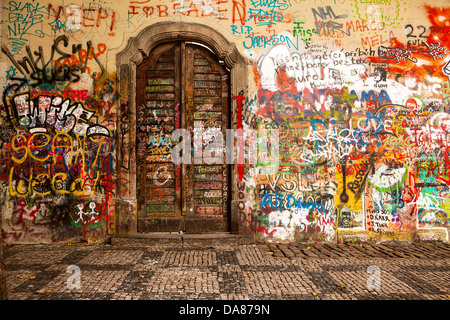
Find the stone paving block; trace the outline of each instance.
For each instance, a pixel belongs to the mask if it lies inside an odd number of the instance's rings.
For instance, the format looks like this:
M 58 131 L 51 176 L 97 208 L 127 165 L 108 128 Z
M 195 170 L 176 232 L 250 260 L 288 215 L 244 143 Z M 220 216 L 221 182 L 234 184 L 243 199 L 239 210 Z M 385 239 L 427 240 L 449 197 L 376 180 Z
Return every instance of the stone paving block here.
M 335 245 L 330 244 L 326 244 L 323 246 L 332 252 L 336 255 L 340 257 L 346 257 L 346 254 L 345 254 Z
M 431 271 L 411 271 L 411 269 L 407 269 L 416 277 L 414 278 L 423 280 L 427 283 L 432 284 L 439 290 L 439 293 L 447 294 L 450 295 L 450 274 L 448 268 L 444 270 L 438 268 L 429 270 Z
M 78 263 L 92 253 L 88 251 L 75 250 L 77 251 L 72 251 L 59 261 L 59 263 L 71 265 L 74 265 Z
M 144 271 L 133 271 L 128 273 L 120 285 L 117 289 L 117 293 L 121 293 L 123 292 L 127 293 L 140 292 L 144 292 L 148 285 L 149 280 L 153 276 L 154 272 Z
M 36 292 L 40 290 L 46 286 L 46 284 L 50 282 L 55 278 L 61 274 L 57 271 L 41 271 L 35 275 L 35 279 L 30 277 L 29 279 L 13 289 L 16 291 L 21 292 Z
M 110 293 L 56 293 L 52 292 L 52 293 L 45 292 L 41 294 L 33 294 L 28 296 L 27 300 L 111 300 L 114 294 Z
M 356 299 L 361 300 L 423 300 L 425 299 L 423 295 L 417 294 L 416 294 L 415 294 L 393 293 L 395 294 L 355 294 Z
M 357 300 L 357 299 L 354 295 L 350 294 L 342 293 L 333 293 L 331 294 L 323 294 L 321 297 L 322 300 Z
M 440 290 L 434 285 L 428 282 L 422 278 L 410 272 L 405 271 L 399 272 L 401 271 L 395 271 L 390 274 L 389 281 L 393 281 L 394 278 L 398 279 L 398 281 L 402 282 L 410 287 L 415 289 L 415 291 L 421 294 L 441 294 Z
M 161 258 L 161 263 L 168 265 L 217 265 L 217 261 L 216 252 L 212 250 L 188 250 L 184 251 L 179 250 L 175 251 L 166 251 L 164 255 Z
M 37 271 L 41 271 L 46 269 L 50 266 L 47 264 L 40 264 L 28 263 L 30 264 L 26 264 L 26 268 L 29 270 Z M 22 269 L 24 265 L 23 263 L 20 263 L 16 264 L 9 264 L 5 265 L 5 270 L 13 271 Z
M 315 285 L 316 286 L 318 291 L 325 294 L 326 293 L 338 293 L 343 291 L 338 287 L 338 283 L 331 277 L 329 273 L 325 272 L 305 271 L 304 271 L 306 274 Z
M 287 249 L 283 250 L 283 252 L 284 256 L 289 257 L 295 256 L 295 253 L 292 251 L 288 249 Z
M 313 282 L 307 277 L 306 273 L 300 271 L 296 272 L 265 271 L 264 271 L 245 271 L 244 274 L 246 287 L 248 288 L 248 295 L 256 295 L 260 294 L 269 295 L 280 294 L 284 295 L 293 294 L 308 294 L 309 291 L 317 291 L 317 288 Z
M 100 265 L 116 264 L 121 265 L 130 265 L 135 263 L 141 259 L 142 255 L 142 251 L 138 250 L 98 250 L 91 252 L 84 258 L 79 261 L 79 264 L 89 265 L 87 264 Z
M 437 295 L 432 295 L 425 294 L 421 295 L 423 296 L 425 300 L 449 300 L 449 299 L 447 294 Z
M 24 264 L 21 269 L 12 271 L 7 269 L 6 268 L 6 273 L 8 278 L 7 281 L 7 286 L 10 288 L 14 288 L 16 292 L 17 291 L 26 292 L 30 292 L 28 285 L 32 285 L 30 284 L 24 285 L 27 281 L 35 277 L 37 278 L 37 275 L 41 272 L 37 270 L 28 269 Z
M 231 293 L 233 294 L 222 294 L 219 296 L 223 299 L 221 300 L 251 300 L 249 295 L 247 294 L 235 294 Z
M 337 255 L 331 251 L 326 249 L 326 247 L 321 247 L 319 250 L 322 255 L 326 258 L 334 257 L 338 257 L 338 255 Z
M 412 246 L 412 249 L 416 249 L 419 252 L 426 257 L 434 259 L 435 258 L 440 258 L 442 257 L 442 253 L 439 249 L 438 247 L 427 244 L 418 244 Z
M 347 244 L 348 252 L 350 254 L 353 256 L 364 258 L 367 258 L 373 256 L 368 250 L 363 250 L 359 245 Z
M 236 265 L 238 264 L 238 260 L 234 251 L 220 251 L 216 253 L 217 263 L 219 265 Z
M 45 249 L 41 249 L 35 248 L 34 250 L 30 249 L 24 250 L 10 256 L 4 259 L 4 263 L 8 265 L 13 264 L 25 264 L 23 263 L 39 265 L 40 264 L 47 265 L 55 263 L 59 261 L 69 254 L 63 251 L 58 250 L 46 251 Z
M 226 272 L 218 272 L 217 276 L 217 280 L 219 285 L 219 289 L 220 293 L 227 294 L 248 294 L 247 288 L 245 284 L 245 280 L 246 274 L 240 271 L 228 271 Z
M 331 244 L 276 244 L 212 245 L 160 243 L 152 246 L 107 246 L 103 245 L 95 246 L 80 245 L 62 246 L 24 246 L 5 246 L 7 283 L 11 299 L 18 300 L 98 299 L 109 300 L 221 300 L 225 299 L 254 300 L 326 300 L 379 299 L 384 300 L 409 299 L 448 299 L 450 288 L 450 262 L 447 247 L 434 244 L 409 245 Z M 81 289 L 67 288 L 67 266 L 78 265 L 81 271 Z M 378 291 L 367 287 L 369 265 L 380 267 L 380 287 Z M 423 253 L 424 259 L 416 258 Z
M 397 256 L 393 254 L 395 253 L 395 251 L 387 246 L 381 245 L 383 244 L 379 244 L 375 246 L 374 245 L 375 250 L 381 254 L 383 257 L 383 255 L 388 256 Z
M 292 260 L 303 260 L 308 258 L 309 257 L 301 252 L 297 253 L 293 256 L 289 258 Z
M 448 244 L 442 243 L 438 243 L 435 245 L 447 255 L 450 256 L 450 245 Z
M 164 267 L 166 268 L 154 271 L 153 275 L 149 281 L 145 292 L 158 294 L 182 292 L 185 291 L 188 293 L 202 292 L 211 293 L 220 293 L 220 285 L 217 279 L 219 273 L 213 272 L 207 269 L 202 270 L 194 267 L 185 268 L 181 267 Z

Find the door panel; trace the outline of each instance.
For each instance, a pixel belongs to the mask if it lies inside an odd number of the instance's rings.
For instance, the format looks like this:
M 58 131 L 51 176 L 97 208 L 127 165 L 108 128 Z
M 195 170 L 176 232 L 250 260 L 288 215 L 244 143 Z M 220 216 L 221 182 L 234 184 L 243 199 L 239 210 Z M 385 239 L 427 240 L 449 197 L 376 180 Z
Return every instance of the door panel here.
M 180 93 L 178 80 L 180 76 L 180 47 L 173 43 L 160 46 L 153 51 L 147 59 L 138 67 L 137 76 L 137 123 L 136 127 L 137 161 L 138 228 L 139 232 L 158 232 L 177 231 L 182 229 L 181 210 L 179 205 L 181 197 L 181 184 L 178 178 L 181 168 L 172 162 L 171 149 L 171 134 L 177 127 L 177 116 L 179 112 Z
M 228 85 L 229 77 L 227 71 L 207 49 L 193 45 L 186 45 L 186 88 L 186 104 L 192 111 L 187 118 L 187 126 L 194 126 L 194 143 L 198 149 L 194 151 L 193 166 L 189 167 L 190 189 L 194 191 L 192 199 L 188 204 L 188 211 L 186 217 L 186 231 L 194 233 L 220 231 L 229 231 L 228 184 L 228 166 L 225 158 L 223 137 L 225 137 L 229 121 L 228 117 L 229 109 Z
M 223 232 L 229 231 L 229 204 L 228 197 L 229 167 L 226 163 L 223 138 L 229 125 L 229 73 L 209 50 L 200 46 L 179 41 L 161 45 L 154 49 L 137 70 L 137 160 L 138 226 L 139 232 L 175 232 L 183 230 L 190 233 Z M 171 155 L 172 142 L 171 134 L 176 128 L 184 128 L 191 132 L 194 149 L 191 155 L 191 164 L 174 165 Z

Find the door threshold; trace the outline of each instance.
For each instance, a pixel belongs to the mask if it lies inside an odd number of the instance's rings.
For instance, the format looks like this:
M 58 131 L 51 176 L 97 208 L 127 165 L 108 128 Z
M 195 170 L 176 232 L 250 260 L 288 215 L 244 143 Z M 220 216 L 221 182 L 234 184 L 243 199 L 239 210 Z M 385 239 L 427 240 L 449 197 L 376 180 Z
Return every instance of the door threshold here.
M 155 237 L 172 237 L 195 238 L 211 238 L 232 237 L 236 237 L 240 235 L 233 234 L 230 232 L 221 232 L 201 233 L 197 233 L 175 232 L 153 232 L 151 233 L 139 233 L 135 235 L 129 236 L 132 237 L 144 237 L 148 238 Z
M 251 235 L 242 235 L 229 233 L 209 233 L 195 234 L 183 233 L 183 234 L 167 232 L 156 232 L 154 233 L 150 233 L 130 235 L 114 235 L 110 238 L 112 243 L 122 244 L 126 243 L 145 244 L 151 244 L 155 242 L 166 242 L 171 243 L 176 242 L 185 243 L 202 242 L 209 243 L 213 242 L 222 243 L 254 243 L 254 237 Z

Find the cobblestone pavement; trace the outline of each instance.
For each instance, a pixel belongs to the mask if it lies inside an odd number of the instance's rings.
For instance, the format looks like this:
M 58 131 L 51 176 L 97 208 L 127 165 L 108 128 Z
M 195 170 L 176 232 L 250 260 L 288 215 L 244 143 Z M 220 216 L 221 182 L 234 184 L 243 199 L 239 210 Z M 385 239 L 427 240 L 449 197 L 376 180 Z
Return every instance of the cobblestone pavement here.
M 109 245 L 68 244 L 62 245 L 7 245 L 4 251 L 9 299 L 14 300 L 65 299 L 116 300 L 137 299 L 164 300 L 308 300 L 370 300 L 374 299 L 389 300 L 397 299 L 450 300 L 450 244 L 436 243 L 426 243 L 409 245 L 333 244 L 316 245 L 296 244 L 222 244 L 218 245 L 172 244 L 168 243 L 148 246 L 119 244 Z M 81 289 L 69 289 L 67 281 L 73 274 L 68 272 L 68 266 L 77 265 L 81 272 Z M 379 275 L 379 288 L 375 277 Z

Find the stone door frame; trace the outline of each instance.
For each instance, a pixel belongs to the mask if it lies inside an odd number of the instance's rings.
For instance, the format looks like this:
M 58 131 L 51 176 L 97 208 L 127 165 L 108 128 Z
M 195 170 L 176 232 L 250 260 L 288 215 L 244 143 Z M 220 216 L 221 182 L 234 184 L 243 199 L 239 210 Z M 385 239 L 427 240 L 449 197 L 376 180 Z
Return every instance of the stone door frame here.
M 234 43 L 229 42 L 223 35 L 211 27 L 197 23 L 177 22 L 160 22 L 146 27 L 135 37 L 130 38 L 125 48 L 117 54 L 117 70 L 121 99 L 116 108 L 117 134 L 116 165 L 115 234 L 137 234 L 136 156 L 135 143 L 136 121 L 136 73 L 137 67 L 149 54 L 158 45 L 176 40 L 182 40 L 196 43 L 206 46 L 219 58 L 230 71 L 230 89 L 232 110 L 230 110 L 231 126 L 233 130 L 237 120 L 237 102 L 231 98 L 241 95 L 248 90 L 248 72 L 249 60 L 240 54 Z M 237 208 L 236 165 L 232 165 L 230 187 L 231 205 L 230 220 L 231 233 L 239 234 L 239 214 Z

